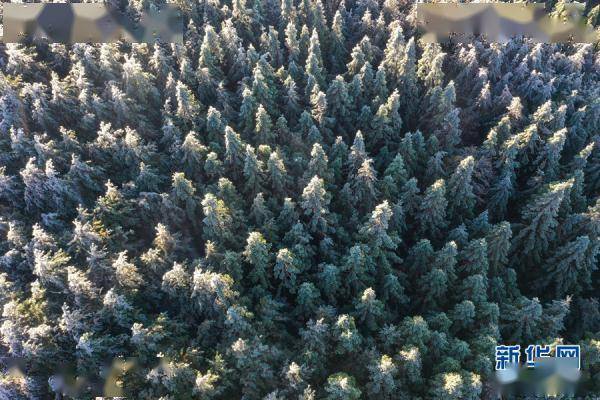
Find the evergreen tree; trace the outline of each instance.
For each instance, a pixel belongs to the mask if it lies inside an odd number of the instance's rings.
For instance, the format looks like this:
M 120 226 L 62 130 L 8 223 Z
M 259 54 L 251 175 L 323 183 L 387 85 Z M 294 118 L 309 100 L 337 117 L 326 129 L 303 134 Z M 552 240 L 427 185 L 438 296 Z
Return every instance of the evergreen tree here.
M 405 51 L 405 41 L 402 28 L 400 25 L 396 25 L 391 33 L 390 38 L 388 39 L 386 48 L 384 54 L 383 64 L 388 78 L 394 82 L 400 82 L 401 80 L 404 64 L 402 59 Z
M 596 269 L 595 262 L 598 251 L 598 248 L 591 248 L 589 236 L 579 236 L 575 240 L 565 244 L 559 248 L 547 259 L 542 268 L 544 274 L 538 279 L 537 286 L 541 288 L 547 288 L 552 282 L 555 289 L 557 298 L 564 298 L 567 294 L 571 295 L 576 294 L 586 288 L 591 284 L 591 272 Z
M 315 82 L 320 88 L 324 87 L 324 83 L 323 64 L 319 40 L 319 36 L 317 34 L 317 30 L 313 29 L 308 50 L 308 56 L 306 61 L 306 65 L 305 69 L 308 76 L 313 78 Z M 314 90 L 312 87 L 309 92 Z
M 242 164 L 243 157 L 242 153 L 243 149 L 243 143 L 239 135 L 231 128 L 227 126 L 224 131 L 225 139 L 225 155 L 224 160 L 226 163 L 239 170 L 241 168 Z
M 522 217 L 525 223 L 523 228 L 516 235 L 513 240 L 513 248 L 517 251 L 523 252 L 525 258 L 534 262 L 539 262 L 547 250 L 551 241 L 555 237 L 553 231 L 558 225 L 558 212 L 562 202 L 569 193 L 574 182 L 570 180 L 549 185 L 546 191 L 538 196 L 529 204 L 525 207 L 522 213 Z
M 346 45 L 346 30 L 344 20 L 339 10 L 337 10 L 334 16 L 332 24 L 332 30 L 330 50 L 330 63 L 333 73 L 341 73 L 344 65 L 343 61 L 346 57 L 347 52 Z
M 257 139 L 257 143 L 271 143 L 274 136 L 272 129 L 272 123 L 270 118 L 261 103 L 258 108 L 256 115 L 255 134 Z
M 500 273 L 501 268 L 507 264 L 510 247 L 510 240 L 512 236 L 511 228 L 509 222 L 503 222 L 492 227 L 492 228 L 486 237 L 486 241 L 488 250 L 488 257 L 490 269 L 493 273 Z
M 299 273 L 298 262 L 292 252 L 287 249 L 280 249 L 277 254 L 274 270 L 275 278 L 281 280 L 283 286 L 292 292 L 296 291 L 296 277 Z
M 366 288 L 356 303 L 356 313 L 358 321 L 363 324 L 368 329 L 373 331 L 377 329 L 379 320 L 383 317 L 384 311 L 383 303 L 377 299 L 375 291 L 371 288 Z
M 472 181 L 472 177 L 474 165 L 474 158 L 470 156 L 461 161 L 455 171 L 451 176 L 448 182 L 448 187 L 447 198 L 450 199 L 448 206 L 448 212 L 452 218 L 460 221 L 464 218 L 467 219 L 473 216 L 473 210 L 475 203 L 475 197 L 473 193 Z
M 370 374 L 370 380 L 367 386 L 369 391 L 369 395 L 375 397 L 388 398 L 394 394 L 397 389 L 397 383 L 395 379 L 398 369 L 391 357 L 383 354 L 380 359 L 368 367 Z
M 438 236 L 442 229 L 447 226 L 446 213 L 447 205 L 445 183 L 443 180 L 439 180 L 429 187 L 428 187 L 419 206 L 419 210 L 418 217 L 420 225 L 420 229 L 422 233 L 430 235 L 434 238 Z
M 204 228 L 203 232 L 205 237 L 210 240 L 221 241 L 227 240 L 231 235 L 230 229 L 232 224 L 232 217 L 230 211 L 223 200 L 219 200 L 212 193 L 207 193 L 201 203 L 203 210 L 204 218 L 203 220 Z
M 394 199 L 398 198 L 399 192 L 402 186 L 407 182 L 408 174 L 405 168 L 404 160 L 400 154 L 397 154 L 385 170 L 383 179 L 381 181 L 382 193 L 389 199 Z
M 269 253 L 271 245 L 267 243 L 263 236 L 260 232 L 251 232 L 248 236 L 244 253 L 245 260 L 251 265 L 249 275 L 252 283 L 256 284 L 260 288 L 267 289 L 268 285 L 269 267 L 271 257 Z
M 393 215 L 393 211 L 386 200 L 381 205 L 376 206 L 367 223 L 360 229 L 359 234 L 364 237 L 370 249 L 372 256 L 375 260 L 378 267 L 384 271 L 392 270 L 390 262 L 399 261 L 399 258 L 394 253 L 400 239 L 393 234 L 388 233 L 389 225 Z
M 355 378 L 345 373 L 340 372 L 332 375 L 327 378 L 327 382 L 325 389 L 327 395 L 326 400 L 359 399 L 362 393 L 356 386 L 357 386 Z
M 376 185 L 377 181 L 376 172 L 372 164 L 374 162 L 369 158 L 365 158 L 359 168 L 349 176 L 350 181 L 345 185 L 344 190 L 349 191 L 352 197 L 352 201 L 355 206 L 360 205 L 359 208 L 364 209 L 370 209 L 377 195 Z
M 285 193 L 289 181 L 285 164 L 279 152 L 275 151 L 270 154 L 269 159 L 267 163 L 267 172 L 269 181 L 274 192 L 281 195 Z
M 251 194 L 252 197 L 262 190 L 262 184 L 263 180 L 262 173 L 262 162 L 258 159 L 254 149 L 251 145 L 246 145 L 246 151 L 243 171 L 243 175 L 245 180 L 245 187 L 247 192 Z
M 309 162 L 306 170 L 304 176 L 307 180 L 314 176 L 318 176 L 323 178 L 325 182 L 331 182 L 332 176 L 329 169 L 328 162 L 328 158 L 325 152 L 322 147 L 319 143 L 315 143 L 312 148 L 311 153 L 311 158 Z
M 318 233 L 322 235 L 326 233 L 328 224 L 327 220 L 329 200 L 327 193 L 324 187 L 324 180 L 315 175 L 303 190 L 301 205 L 305 214 L 309 219 L 308 225 L 311 232 L 314 233 Z

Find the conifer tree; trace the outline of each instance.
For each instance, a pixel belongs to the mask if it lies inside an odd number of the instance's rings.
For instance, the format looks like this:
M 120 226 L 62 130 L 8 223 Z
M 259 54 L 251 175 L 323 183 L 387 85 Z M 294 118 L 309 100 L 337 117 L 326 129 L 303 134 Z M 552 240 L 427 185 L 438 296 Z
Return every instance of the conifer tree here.
M 346 57 L 347 52 L 346 45 L 346 32 L 344 20 L 339 10 L 337 10 L 334 16 L 332 24 L 332 30 L 330 50 L 330 65 L 331 63 L 333 73 L 341 73 L 344 65 L 343 61 Z
M 224 161 L 233 167 L 239 169 L 241 168 L 243 160 L 242 152 L 244 147 L 240 137 L 233 129 L 228 126 L 224 130 L 225 140 L 225 154 Z
M 510 240 L 512 236 L 511 228 L 509 222 L 503 222 L 492 227 L 492 228 L 486 237 L 486 241 L 488 250 L 488 257 L 490 269 L 493 273 L 499 273 L 502 267 L 507 265 L 510 246 Z
M 475 203 L 475 197 L 473 193 L 472 181 L 472 177 L 474 165 L 474 158 L 470 156 L 461 161 L 454 172 L 449 179 L 447 197 L 450 200 L 448 206 L 448 212 L 452 218 L 459 220 L 472 217 Z
M 370 381 L 367 386 L 369 391 L 370 396 L 381 396 L 382 398 L 389 397 L 397 390 L 397 383 L 395 379 L 398 369 L 391 357 L 387 355 L 384 355 L 369 366 L 370 376 Z
M 438 180 L 427 189 L 419 206 L 418 218 L 420 223 L 420 229 L 422 233 L 431 235 L 434 238 L 438 236 L 442 229 L 447 226 L 446 213 L 447 205 L 445 183 L 443 180 Z
M 367 223 L 360 229 L 359 234 L 363 236 L 370 249 L 371 254 L 379 268 L 385 271 L 391 270 L 391 262 L 400 260 L 394 253 L 399 241 L 399 239 L 393 234 L 388 233 L 389 225 L 393 215 L 393 212 L 387 201 L 384 202 L 375 207 Z
M 442 84 L 444 77 L 444 73 L 442 69 L 442 65 L 446 54 L 441 51 L 441 46 L 436 43 L 429 43 L 425 45 L 423 53 L 418 62 L 417 71 L 417 75 L 425 84 L 426 88 L 431 89 L 439 86 Z
M 200 106 L 195 96 L 191 90 L 182 82 L 178 82 L 176 88 L 176 97 L 177 101 L 176 116 L 182 120 L 182 122 L 188 125 L 193 125 L 193 118 L 199 114 L 199 108 Z
M 383 317 L 384 309 L 383 304 L 376 297 L 375 291 L 371 288 L 367 288 L 362 294 L 356 305 L 356 314 L 359 322 L 364 324 L 365 327 L 370 330 L 376 330 L 378 325 L 378 320 Z
M 263 180 L 262 173 L 262 162 L 258 159 L 254 149 L 251 145 L 247 145 L 246 148 L 245 159 L 244 163 L 243 174 L 245 181 L 245 186 L 246 190 L 252 197 L 262 189 Z
M 301 205 L 305 214 L 309 219 L 308 227 L 312 233 L 326 234 L 328 224 L 327 220 L 329 200 L 324 185 L 323 179 L 315 175 L 309 182 L 303 191 Z
M 567 294 L 571 295 L 576 294 L 590 285 L 591 281 L 591 272 L 597 268 L 593 263 L 597 255 L 598 249 L 591 248 L 590 244 L 590 240 L 588 236 L 579 236 L 574 240 L 563 245 L 559 248 L 547 259 L 542 268 L 544 274 L 537 280 L 537 286 L 541 288 L 547 288 L 552 283 L 555 288 L 557 298 L 563 298 Z
M 258 108 L 256 115 L 255 134 L 257 139 L 257 143 L 271 143 L 274 136 L 272 129 L 272 123 L 270 118 L 261 103 Z
M 275 98 L 277 92 L 275 82 L 275 72 L 264 56 L 260 57 L 254 68 L 252 78 L 252 89 L 251 93 L 256 102 L 263 105 L 272 115 L 276 115 L 276 110 L 277 110 Z
M 535 198 L 534 201 L 525 207 L 522 213 L 522 217 L 525 223 L 524 227 L 514 236 L 513 243 L 513 248 L 517 251 L 522 251 L 527 259 L 538 263 L 547 250 L 551 241 L 554 237 L 554 230 L 558 225 L 558 212 L 562 202 L 568 196 L 573 184 L 573 180 L 570 180 L 549 185 L 546 191 Z
M 328 158 L 323 148 L 319 143 L 315 143 L 312 148 L 311 153 L 311 157 L 304 175 L 306 179 L 314 176 L 318 176 L 323 178 L 325 182 L 331 182 L 332 177 L 329 169 L 328 162 Z
M 204 234 L 207 239 L 218 241 L 226 240 L 231 233 L 229 230 L 232 223 L 232 217 L 228 208 L 223 200 L 219 200 L 212 193 L 206 193 L 201 203 L 203 208 L 204 220 L 203 218 L 204 230 Z
M 352 399 L 351 400 L 359 399 L 362 393 L 357 387 L 355 378 L 345 373 L 340 372 L 332 375 L 327 378 L 327 382 L 325 389 L 327 395 L 326 399 L 330 400 Z
M 317 30 L 313 29 L 308 50 L 308 56 L 306 62 L 306 72 L 308 76 L 313 78 L 315 82 L 320 88 L 324 87 L 324 83 L 323 64 L 322 57 L 319 40 L 319 36 L 317 34 Z M 313 89 L 311 87 L 311 92 Z
M 244 256 L 247 262 L 252 266 L 249 274 L 251 281 L 262 289 L 266 289 L 268 285 L 269 266 L 271 257 L 269 253 L 271 245 L 267 243 L 263 236 L 260 232 L 251 232 L 248 236 L 244 252 Z
M 349 176 L 350 181 L 345 185 L 344 189 L 350 192 L 353 200 L 353 204 L 357 205 L 360 204 L 360 209 L 369 209 L 372 205 L 377 195 L 376 185 L 377 181 L 376 172 L 372 164 L 374 162 L 369 158 L 365 158 L 359 168 Z
M 405 41 L 402 28 L 400 25 L 396 25 L 391 33 L 390 38 L 388 39 L 386 48 L 384 54 L 383 64 L 388 78 L 393 82 L 400 82 L 404 66 L 402 59 L 405 48 Z
M 275 278 L 276 278 L 282 281 L 282 285 L 292 292 L 296 291 L 296 275 L 300 272 L 298 268 L 298 262 L 292 252 L 287 249 L 282 249 L 277 252 L 274 272 Z
M 285 164 L 279 152 L 275 151 L 270 154 L 269 159 L 267 163 L 267 169 L 268 179 L 274 192 L 278 194 L 284 194 L 289 181 Z

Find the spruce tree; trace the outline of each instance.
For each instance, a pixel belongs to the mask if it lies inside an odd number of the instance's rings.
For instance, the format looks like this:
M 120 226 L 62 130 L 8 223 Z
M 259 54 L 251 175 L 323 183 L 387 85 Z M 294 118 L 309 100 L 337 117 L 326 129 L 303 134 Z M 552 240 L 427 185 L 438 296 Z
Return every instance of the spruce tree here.
M 328 222 L 327 222 L 329 199 L 326 192 L 323 179 L 315 175 L 309 182 L 303 190 L 302 195 L 302 202 L 300 203 L 303 209 L 305 214 L 309 220 L 308 223 L 309 228 L 312 233 L 317 233 L 322 235 L 326 233 Z
M 444 180 L 439 180 L 429 187 L 428 187 L 419 206 L 418 217 L 420 225 L 420 230 L 423 234 L 430 235 L 434 238 L 440 235 L 441 229 L 443 229 L 447 226 L 446 211 L 447 205 L 448 203 L 446 199 L 446 188 Z
M 537 196 L 534 200 L 523 209 L 522 216 L 524 223 L 523 228 L 514 236 L 513 243 L 513 247 L 516 251 L 523 252 L 524 258 L 533 262 L 539 262 L 547 250 L 551 241 L 555 238 L 554 230 L 558 225 L 558 212 L 562 202 L 568 196 L 573 184 L 572 180 L 560 182 L 549 185 L 546 191 Z
M 474 158 L 470 156 L 461 161 L 454 172 L 450 177 L 448 183 L 448 187 L 447 198 L 449 199 L 448 210 L 450 217 L 458 221 L 472 217 L 474 212 L 475 198 L 472 185 L 472 177 L 474 165 Z

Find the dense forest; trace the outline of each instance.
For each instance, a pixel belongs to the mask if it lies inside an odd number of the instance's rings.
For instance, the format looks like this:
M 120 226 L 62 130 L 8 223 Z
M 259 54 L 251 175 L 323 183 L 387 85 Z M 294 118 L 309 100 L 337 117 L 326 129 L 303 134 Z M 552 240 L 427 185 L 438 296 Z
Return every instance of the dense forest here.
M 20 365 L 19 369 L 4 367 L 0 376 L 0 400 L 94 398 L 100 381 L 130 399 L 301 399 L 493 399 L 494 355 L 496 344 L 581 344 L 580 396 L 600 396 L 600 239 L 600 54 L 597 44 L 545 44 L 518 37 L 506 43 L 423 43 L 416 29 L 414 3 L 406 0 L 181 0 L 186 26 L 183 44 L 52 44 L 42 41 L 0 46 L 0 355 Z M 142 0 L 116 4 L 134 14 L 154 4 Z M 587 4 L 587 24 L 600 21 L 600 7 Z M 559 19 L 566 8 L 562 0 L 550 5 Z M 74 391 L 75 377 L 86 377 L 88 384 Z

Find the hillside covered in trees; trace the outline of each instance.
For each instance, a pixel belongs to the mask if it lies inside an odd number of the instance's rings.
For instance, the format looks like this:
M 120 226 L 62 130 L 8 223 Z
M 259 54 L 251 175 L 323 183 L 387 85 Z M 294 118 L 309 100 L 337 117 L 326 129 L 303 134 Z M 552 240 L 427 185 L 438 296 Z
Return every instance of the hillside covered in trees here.
M 0 54 L 0 355 L 20 360 L 22 374 L 4 368 L 0 377 L 0 399 L 16 399 L 91 398 L 94 390 L 68 395 L 68 377 L 87 377 L 89 382 L 111 380 L 114 392 L 132 399 L 299 399 L 491 399 L 495 344 L 581 344 L 582 360 L 579 395 L 600 396 L 600 319 L 598 255 L 600 247 L 600 55 L 597 44 L 542 44 L 516 37 L 508 43 L 425 44 L 415 32 L 414 5 L 404 0 L 205 0 L 196 2 L 180 1 L 186 20 L 185 44 L 2 44 Z M 600 9 L 587 6 L 588 24 L 598 23 Z M 109 379 L 101 372 L 120 358 L 121 364 Z M 134 13 L 150 4 L 137 0 L 124 7 Z M 556 16 L 564 11 L 564 2 L 553 4 Z

